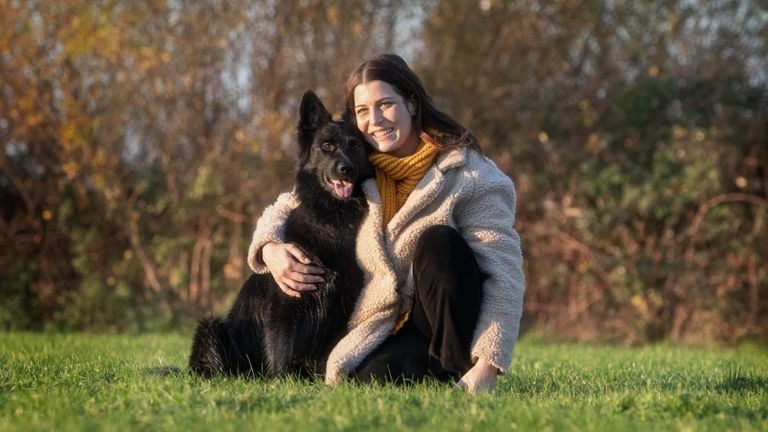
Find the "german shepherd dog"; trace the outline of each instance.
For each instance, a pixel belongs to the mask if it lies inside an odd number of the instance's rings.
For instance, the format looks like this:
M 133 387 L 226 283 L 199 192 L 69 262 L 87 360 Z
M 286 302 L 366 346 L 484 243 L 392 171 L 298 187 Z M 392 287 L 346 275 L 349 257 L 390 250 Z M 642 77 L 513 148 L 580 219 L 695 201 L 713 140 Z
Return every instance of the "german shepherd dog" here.
M 324 373 L 328 354 L 346 332 L 347 323 L 363 284 L 363 275 L 356 262 L 355 240 L 359 226 L 368 208 L 360 187 L 362 180 L 373 175 L 373 170 L 367 159 L 366 145 L 355 125 L 340 120 L 335 121 L 314 93 L 308 90 L 302 98 L 297 133 L 299 149 L 299 165 L 294 187 L 301 204 L 288 216 L 285 227 L 285 240 L 298 245 L 312 259 L 314 264 L 325 269 L 325 281 L 314 291 L 304 292 L 299 299 L 284 294 L 270 274 L 252 274 L 242 287 L 226 318 L 205 318 L 199 322 L 194 336 L 189 363 L 191 371 L 202 376 L 245 374 L 270 377 L 288 373 L 306 376 Z

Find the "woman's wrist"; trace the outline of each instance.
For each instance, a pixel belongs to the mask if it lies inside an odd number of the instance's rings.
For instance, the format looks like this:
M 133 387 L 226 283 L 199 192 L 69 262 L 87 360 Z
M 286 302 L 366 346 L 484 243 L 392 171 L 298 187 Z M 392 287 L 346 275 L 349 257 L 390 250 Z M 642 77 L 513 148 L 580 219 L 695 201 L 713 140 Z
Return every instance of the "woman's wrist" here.
M 257 252 L 256 257 L 257 262 L 258 262 L 263 265 L 267 265 L 266 264 L 264 260 L 264 253 L 265 249 L 269 246 L 275 245 L 277 243 L 275 242 L 271 241 L 266 243 L 259 248 Z
M 487 360 L 480 358 L 476 361 L 475 366 L 479 370 L 485 373 L 492 373 L 498 375 L 500 374 L 500 370 Z

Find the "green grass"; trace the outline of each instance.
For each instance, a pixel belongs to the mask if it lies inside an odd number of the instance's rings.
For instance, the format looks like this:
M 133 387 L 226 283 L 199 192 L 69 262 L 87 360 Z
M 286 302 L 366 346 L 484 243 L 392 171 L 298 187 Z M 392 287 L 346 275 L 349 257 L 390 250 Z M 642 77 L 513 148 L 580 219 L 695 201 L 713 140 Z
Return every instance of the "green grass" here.
M 113 335 L 0 333 L 0 430 L 210 430 L 214 431 L 309 430 L 447 430 L 768 430 L 768 347 L 748 345 L 735 349 L 707 348 L 690 349 L 666 345 L 631 348 L 541 342 L 529 337 L 518 344 L 511 373 L 501 378 L 496 396 L 471 396 L 432 381 L 406 388 L 344 384 L 332 389 L 321 383 L 286 379 L 274 381 L 223 378 L 205 381 L 185 374 L 158 375 L 153 368 L 168 365 L 185 366 L 189 342 L 187 335 Z

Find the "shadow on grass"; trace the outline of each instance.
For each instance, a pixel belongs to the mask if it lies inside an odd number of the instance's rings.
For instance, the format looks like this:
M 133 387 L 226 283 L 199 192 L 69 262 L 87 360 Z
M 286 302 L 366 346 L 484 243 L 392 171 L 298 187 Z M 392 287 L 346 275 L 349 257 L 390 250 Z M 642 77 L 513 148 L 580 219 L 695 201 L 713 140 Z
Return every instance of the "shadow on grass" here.
M 184 375 L 184 370 L 183 370 L 177 366 L 169 365 L 164 366 L 145 368 L 143 371 L 146 375 L 163 377 L 168 376 L 179 376 Z
M 670 394 L 685 392 L 713 392 L 717 394 L 739 396 L 750 394 L 768 394 L 768 377 L 758 374 L 744 373 L 739 368 L 718 377 L 697 377 L 688 373 L 674 372 L 648 376 L 643 373 L 622 373 L 609 378 L 597 376 L 593 373 L 543 374 L 528 376 L 521 374 L 511 375 L 500 381 L 501 387 L 510 389 L 514 392 L 525 397 L 553 395 L 567 395 L 576 397 L 609 395 L 626 391 L 633 392 L 658 392 Z
M 754 392 L 764 393 L 768 392 L 768 378 L 764 377 L 742 376 L 739 370 L 734 373 L 730 373 L 723 379 L 721 383 L 717 384 L 713 389 L 720 393 L 733 394 L 751 393 Z

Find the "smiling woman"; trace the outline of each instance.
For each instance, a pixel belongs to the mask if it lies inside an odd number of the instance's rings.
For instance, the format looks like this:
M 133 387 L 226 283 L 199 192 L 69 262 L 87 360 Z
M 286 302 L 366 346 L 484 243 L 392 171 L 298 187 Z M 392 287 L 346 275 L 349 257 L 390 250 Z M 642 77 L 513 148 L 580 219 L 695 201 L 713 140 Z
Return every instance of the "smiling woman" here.
M 364 274 L 364 285 L 349 322 L 348 332 L 328 355 L 324 380 L 333 385 L 346 375 L 362 381 L 419 379 L 429 376 L 455 383 L 471 392 L 495 390 L 497 374 L 507 372 L 518 333 L 524 287 L 519 237 L 514 228 L 515 190 L 511 181 L 493 162 L 483 156 L 472 133 L 434 105 L 418 77 L 400 56 L 385 53 L 363 62 L 350 73 L 345 88 L 345 118 L 356 125 L 372 149 L 370 157 L 376 176 L 362 184 L 369 210 L 356 237 L 356 259 Z M 248 263 L 256 273 L 270 272 L 282 284 L 297 293 L 315 290 L 320 279 L 308 257 L 284 241 L 284 203 L 296 200 L 283 197 L 259 220 L 249 252 Z

